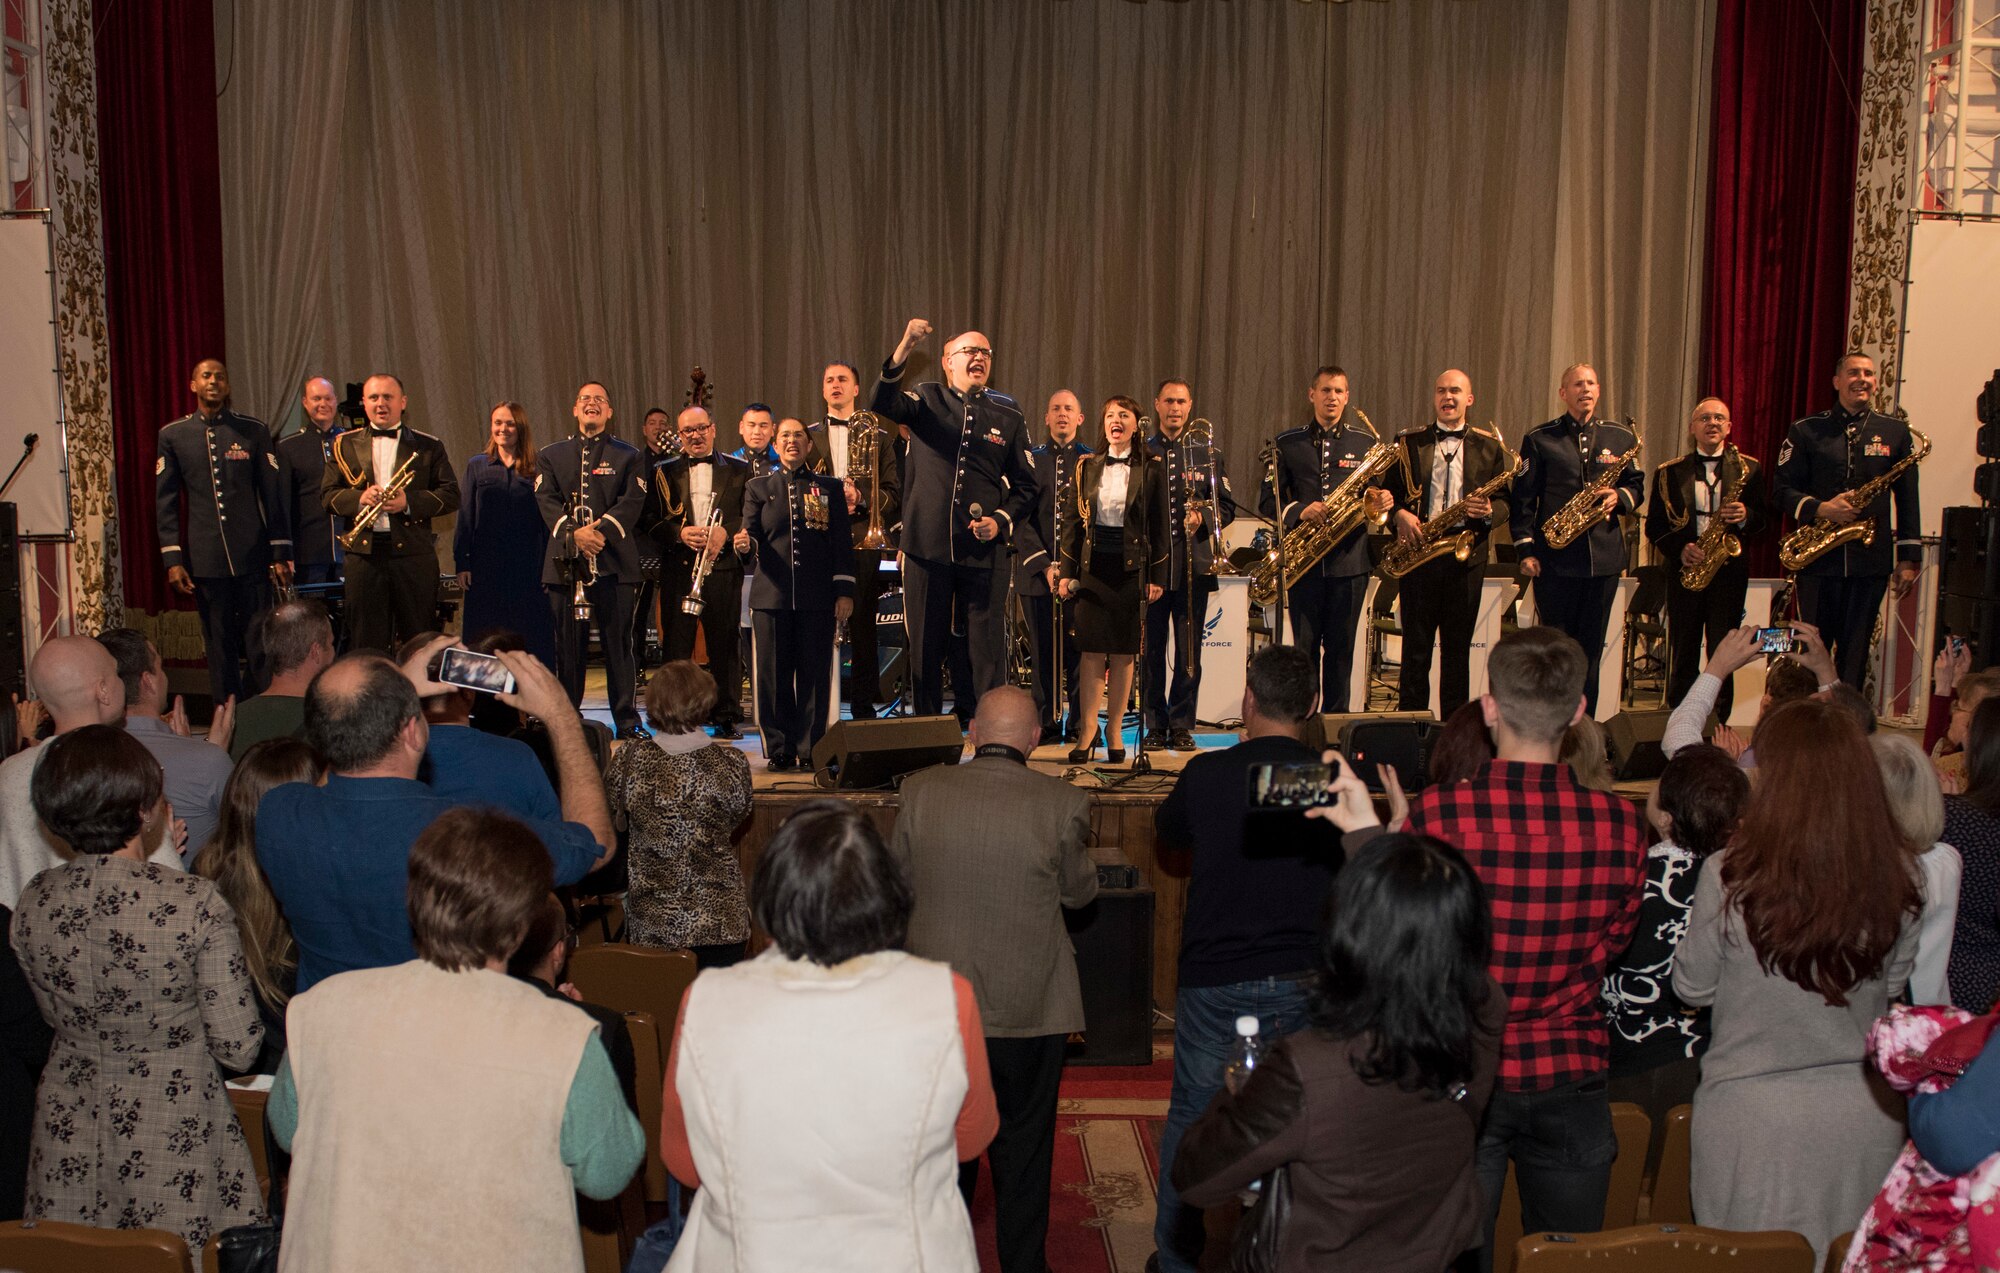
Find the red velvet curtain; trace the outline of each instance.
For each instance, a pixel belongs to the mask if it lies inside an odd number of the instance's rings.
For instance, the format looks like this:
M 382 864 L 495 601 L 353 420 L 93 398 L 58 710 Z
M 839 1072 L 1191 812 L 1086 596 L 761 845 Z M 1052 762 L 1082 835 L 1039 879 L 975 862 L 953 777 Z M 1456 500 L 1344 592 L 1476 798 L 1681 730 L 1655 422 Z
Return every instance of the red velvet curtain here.
M 211 0 L 95 0 L 99 149 L 111 366 L 111 390 L 121 551 L 127 605 L 149 613 L 191 604 L 171 595 L 165 585 L 154 515 L 155 440 L 160 427 L 194 408 L 188 384 L 196 361 L 226 355 L 214 33 Z
M 1832 369 L 1845 338 L 1867 0 L 1720 0 L 1715 35 L 1708 253 L 1700 391 L 1722 397 L 1731 407 L 1737 446 L 1771 466 L 1791 421 L 1830 405 Z M 1748 545 L 1753 577 L 1777 573 L 1775 536 L 1760 536 Z

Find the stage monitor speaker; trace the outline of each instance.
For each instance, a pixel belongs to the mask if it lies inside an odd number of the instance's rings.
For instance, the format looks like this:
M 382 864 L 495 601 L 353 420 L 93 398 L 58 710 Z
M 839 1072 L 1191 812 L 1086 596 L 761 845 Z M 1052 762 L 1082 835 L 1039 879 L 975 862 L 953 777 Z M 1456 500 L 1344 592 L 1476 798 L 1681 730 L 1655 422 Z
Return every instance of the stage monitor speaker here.
M 1620 781 L 1638 781 L 1658 778 L 1666 766 L 1667 759 L 1661 747 L 1665 727 L 1672 713 L 1668 708 L 1640 711 L 1623 711 L 1612 717 L 1605 725 L 1610 762 L 1614 776 Z
M 1154 891 L 1148 886 L 1129 889 L 1100 889 L 1094 901 L 1081 909 L 1064 911 L 1076 958 L 1085 1022 L 1083 1039 L 1067 1044 L 1067 1064 L 1145 1066 L 1152 1062 L 1152 1008 Z
M 832 771 L 836 789 L 866 789 L 886 787 L 903 775 L 939 764 L 958 763 L 965 743 L 956 718 L 949 715 L 936 716 L 862 721 L 843 720 L 835 722 L 812 751 L 812 762 L 815 772 Z
M 1376 767 L 1385 764 L 1392 766 L 1404 791 L 1414 791 L 1428 785 L 1427 760 L 1432 737 L 1440 727 L 1428 714 L 1403 714 L 1349 720 L 1340 731 L 1339 747 L 1357 775 L 1375 791 L 1384 789 Z
M 1348 725 L 1357 722 L 1388 722 L 1397 721 L 1436 722 L 1430 712 L 1377 712 L 1322 713 L 1307 719 L 1300 738 L 1317 752 L 1328 747 L 1338 746 Z
M 0 695 L 12 694 L 26 700 L 28 696 L 25 673 L 25 608 L 21 582 L 17 506 L 11 502 L 0 502 Z
M 1943 509 L 1939 592 L 1969 596 L 2000 595 L 2000 509 L 1966 506 Z

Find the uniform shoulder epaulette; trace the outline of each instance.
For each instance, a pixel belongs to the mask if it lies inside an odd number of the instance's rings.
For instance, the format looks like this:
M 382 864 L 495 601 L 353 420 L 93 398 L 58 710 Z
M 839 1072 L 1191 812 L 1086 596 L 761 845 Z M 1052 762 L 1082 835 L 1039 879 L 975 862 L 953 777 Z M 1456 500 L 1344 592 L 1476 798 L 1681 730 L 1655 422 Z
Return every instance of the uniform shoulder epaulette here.
M 1303 426 L 1299 426 L 1283 431 L 1277 435 L 1277 440 L 1281 441 L 1292 437 L 1306 435 L 1307 429 Z
M 419 437 L 431 441 L 439 441 L 438 436 L 421 431 L 404 424 L 403 429 L 414 437 Z
M 988 389 L 983 396 L 1008 406 L 1019 408 L 1016 400 L 1002 392 Z
M 726 453 L 716 453 L 714 457 L 718 462 L 725 462 L 740 467 L 747 468 L 751 465 L 746 458 Z M 684 455 L 673 457 L 676 459 L 686 459 Z
M 1396 434 L 1397 438 L 1407 437 L 1422 433 L 1432 427 L 1428 425 L 1418 425 L 1403 430 Z
M 1523 439 L 1539 433 L 1559 426 L 1563 421 L 1563 416 L 1543 423 L 1527 431 Z

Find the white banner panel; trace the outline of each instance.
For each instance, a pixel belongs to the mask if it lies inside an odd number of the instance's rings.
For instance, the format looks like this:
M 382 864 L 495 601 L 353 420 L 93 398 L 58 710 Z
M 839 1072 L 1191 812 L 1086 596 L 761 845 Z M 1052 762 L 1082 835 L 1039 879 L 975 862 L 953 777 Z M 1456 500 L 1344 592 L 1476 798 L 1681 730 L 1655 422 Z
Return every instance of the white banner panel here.
M 1924 534 L 1941 533 L 1941 509 L 1977 502 L 1971 488 L 1972 470 L 1981 462 L 1975 451 L 1976 401 L 1984 383 L 2000 368 L 2000 321 L 1996 320 L 1995 282 L 2000 279 L 2000 222 L 1925 220 L 1916 225 L 1912 239 L 1900 400 L 1912 426 L 1929 436 L 1934 448 L 1920 471 Z
M 5 373 L 0 375 L 0 479 L 20 460 L 26 435 L 37 434 L 38 444 L 5 497 L 17 505 L 19 528 L 23 535 L 64 536 L 70 529 L 66 460 L 60 402 L 59 362 L 54 321 L 49 230 L 41 216 L 0 218 L 0 350 L 5 350 Z

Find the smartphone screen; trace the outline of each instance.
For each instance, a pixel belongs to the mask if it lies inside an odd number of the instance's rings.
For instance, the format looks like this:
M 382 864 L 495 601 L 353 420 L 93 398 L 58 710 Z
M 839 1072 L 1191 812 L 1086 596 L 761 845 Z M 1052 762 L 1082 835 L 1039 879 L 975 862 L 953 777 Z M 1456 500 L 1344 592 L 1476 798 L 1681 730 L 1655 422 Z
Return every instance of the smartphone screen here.
M 1332 769 L 1323 763 L 1302 761 L 1252 766 L 1247 774 L 1249 807 L 1253 810 L 1303 809 L 1333 803 L 1328 788 L 1332 778 Z
M 444 683 L 483 693 L 512 693 L 515 688 L 514 676 L 496 656 L 453 647 L 443 651 L 440 657 L 436 679 Z
M 1784 654 L 1793 652 L 1796 648 L 1793 634 L 1789 628 L 1781 627 L 1769 627 L 1757 629 L 1758 651 L 1768 654 Z

